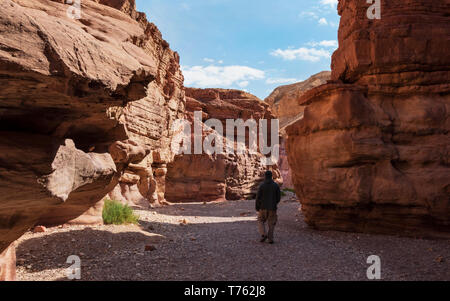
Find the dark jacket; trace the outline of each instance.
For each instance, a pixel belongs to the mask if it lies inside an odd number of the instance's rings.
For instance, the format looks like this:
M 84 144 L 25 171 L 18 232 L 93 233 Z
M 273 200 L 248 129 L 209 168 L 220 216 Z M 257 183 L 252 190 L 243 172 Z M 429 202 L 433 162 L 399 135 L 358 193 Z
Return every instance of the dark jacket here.
M 264 182 L 259 187 L 256 199 L 256 211 L 263 210 L 277 210 L 277 206 L 281 199 L 281 193 L 279 185 L 271 179 L 266 178 Z

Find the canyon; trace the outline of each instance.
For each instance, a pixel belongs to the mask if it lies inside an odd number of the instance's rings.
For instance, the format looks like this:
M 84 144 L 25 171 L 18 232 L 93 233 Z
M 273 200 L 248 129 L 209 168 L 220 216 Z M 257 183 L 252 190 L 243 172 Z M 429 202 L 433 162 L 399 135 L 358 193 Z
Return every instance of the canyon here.
M 5 0 L 0 3 L 0 104 L 0 280 L 13 280 L 15 276 L 15 249 L 13 242 L 35 225 L 54 226 L 65 224 L 98 225 L 103 223 L 102 214 L 104 198 L 113 199 L 129 205 L 145 208 L 167 204 L 166 197 L 171 201 L 204 200 L 233 200 L 252 197 L 266 167 L 260 164 L 261 155 L 247 153 L 245 157 L 233 156 L 194 159 L 190 156 L 174 158 L 171 148 L 173 135 L 172 126 L 176 119 L 186 119 L 186 100 L 178 54 L 172 50 L 155 25 L 147 21 L 145 14 L 137 12 L 135 0 L 110 0 L 82 1 L 82 17 L 74 20 L 67 12 L 68 6 L 65 1 Z M 226 100 L 205 109 L 219 119 L 219 106 L 228 103 L 231 110 L 225 117 L 271 117 L 267 105 L 255 97 L 236 91 L 221 91 Z M 166 175 L 170 176 L 170 189 L 166 192 Z M 246 106 L 235 105 L 240 101 L 247 101 Z M 211 169 L 217 171 L 215 177 L 210 176 Z
M 205 244 L 214 242 L 214 254 L 221 258 L 228 250 L 219 244 L 222 239 L 234 243 L 236 236 L 220 237 L 223 228 L 242 233 L 255 218 L 251 202 L 267 168 L 273 171 L 275 180 L 286 188 L 294 188 L 302 208 L 285 199 L 283 238 L 283 261 L 288 262 L 295 257 L 290 251 L 291 236 L 300 219 L 313 229 L 450 239 L 450 118 L 450 14 L 450 4 L 442 1 L 416 0 L 382 1 L 382 20 L 368 20 L 366 1 L 339 0 L 339 47 L 333 55 L 331 72 L 321 72 L 302 82 L 277 88 L 265 101 L 247 92 L 214 88 L 202 89 L 185 87 L 178 53 L 173 51 L 156 26 L 137 10 L 135 0 L 82 0 L 82 18 L 73 20 L 67 13 L 68 6 L 64 0 L 1 0 L 0 9 L 0 280 L 16 280 L 16 243 L 36 225 L 51 227 L 54 234 L 72 226 L 90 233 L 109 228 L 103 225 L 102 214 L 104 199 L 112 199 L 131 206 L 142 213 L 140 224 L 150 230 L 152 218 L 158 218 L 161 228 L 170 234 L 178 232 L 177 242 L 167 239 L 172 246 L 186 238 L 195 251 L 195 229 L 200 228 Z M 178 119 L 193 123 L 198 110 L 201 114 L 202 143 L 213 134 L 226 145 L 239 146 L 206 121 L 216 119 L 224 128 L 227 120 L 280 120 L 280 159 L 277 165 L 265 166 L 262 151 L 251 152 L 248 132 L 237 134 L 245 143 L 242 154 L 176 154 L 172 145 L 177 133 L 174 125 Z M 312 255 L 311 242 L 319 249 L 325 244 L 313 233 L 302 228 L 295 249 Z M 360 240 L 358 235 L 339 233 L 335 242 L 344 246 L 349 239 Z M 177 227 L 190 228 L 189 221 L 195 225 L 187 238 Z M 195 223 L 194 217 L 209 225 L 202 227 Z M 244 200 L 235 206 L 226 201 Z M 216 216 L 208 216 L 208 204 Z M 390 237 L 380 239 L 389 246 Z M 442 270 L 440 276 L 446 277 L 448 270 Z M 252 245 L 242 249 L 254 252 Z M 437 243 L 439 250 L 449 250 Z M 81 234 L 74 230 L 71 237 Z
M 245 143 L 243 153 L 238 155 L 236 143 L 240 138 L 238 132 L 233 128 L 233 141 L 227 140 L 226 121 L 240 119 L 244 122 L 251 119 L 258 123 L 260 119 L 270 120 L 275 119 L 267 104 L 255 96 L 245 92 L 236 90 L 212 89 L 200 89 L 186 88 L 186 112 L 192 125 L 194 121 L 194 112 L 202 112 L 202 124 L 203 132 L 202 143 L 208 134 L 216 133 L 218 139 L 222 140 L 224 146 L 231 144 L 235 151 L 231 153 L 223 152 L 209 154 L 205 152 L 201 154 L 182 154 L 175 156 L 174 161 L 169 164 L 167 178 L 166 197 L 169 202 L 217 201 L 250 199 L 255 197 L 259 184 L 263 181 L 265 170 L 273 170 L 275 180 L 281 181 L 281 175 L 276 165 L 266 166 L 263 161 L 264 156 L 259 152 L 251 153 L 249 149 L 249 132 L 241 133 L 246 136 L 241 138 Z M 218 120 L 221 124 L 221 133 L 207 126 L 204 122 L 212 119 Z M 268 124 L 268 137 L 272 136 L 271 128 Z M 190 145 L 194 145 L 194 135 L 192 126 L 192 141 Z

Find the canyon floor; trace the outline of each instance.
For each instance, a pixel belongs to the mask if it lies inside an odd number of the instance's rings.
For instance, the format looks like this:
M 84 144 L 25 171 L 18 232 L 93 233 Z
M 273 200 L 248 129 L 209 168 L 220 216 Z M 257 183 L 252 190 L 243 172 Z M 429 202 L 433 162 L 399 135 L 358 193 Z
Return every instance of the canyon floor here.
M 283 280 L 367 280 L 366 272 L 369 266 L 366 261 L 370 255 L 378 255 L 381 259 L 382 280 L 450 280 L 450 241 L 441 241 L 388 236 L 333 232 L 321 232 L 310 229 L 304 222 L 297 203 L 287 198 L 280 205 L 275 245 L 259 243 L 254 208 L 254 201 L 247 201 L 205 204 L 201 203 L 179 204 L 151 210 L 135 210 L 140 217 L 140 226 L 99 226 L 95 227 L 67 226 L 48 229 L 45 233 L 28 233 L 19 240 L 17 247 L 17 266 L 18 280 L 66 280 L 65 271 L 71 265 L 66 262 L 68 256 L 77 254 L 81 259 L 81 280 L 89 281 L 94 280 L 242 280 L 264 281 Z M 153 251 L 145 251 L 146 245 Z

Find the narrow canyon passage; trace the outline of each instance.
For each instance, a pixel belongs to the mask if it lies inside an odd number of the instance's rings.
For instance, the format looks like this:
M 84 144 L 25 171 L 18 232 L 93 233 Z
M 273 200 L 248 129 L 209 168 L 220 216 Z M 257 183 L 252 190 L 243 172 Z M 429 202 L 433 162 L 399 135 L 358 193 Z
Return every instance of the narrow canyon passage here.
M 81 280 L 252 280 L 256 281 L 273 280 L 367 280 L 366 272 L 369 266 L 366 261 L 370 255 L 378 255 L 381 259 L 382 280 L 441 280 L 450 279 L 450 246 L 447 241 L 438 241 L 363 234 L 332 232 L 321 232 L 310 229 L 304 222 L 297 203 L 285 198 L 280 205 L 275 245 L 261 244 L 258 239 L 254 201 L 245 201 L 207 204 L 199 203 L 180 204 L 152 210 L 135 210 L 140 217 L 140 226 L 99 226 L 95 227 L 67 226 L 48 229 L 45 233 L 27 233 L 18 241 L 17 254 L 17 268 L 18 280 L 66 280 L 65 271 L 71 265 L 66 262 L 68 255 L 78 255 L 81 259 Z M 145 246 L 155 247 L 154 251 L 145 251 Z

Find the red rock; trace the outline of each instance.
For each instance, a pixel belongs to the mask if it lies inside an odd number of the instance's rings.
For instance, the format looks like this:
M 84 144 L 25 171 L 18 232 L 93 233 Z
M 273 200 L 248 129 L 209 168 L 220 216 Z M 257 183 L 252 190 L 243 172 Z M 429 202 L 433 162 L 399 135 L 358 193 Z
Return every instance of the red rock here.
M 293 188 L 294 186 L 292 181 L 291 172 L 288 162 L 288 157 L 286 151 L 286 142 L 287 138 L 286 129 L 287 126 L 294 123 L 303 117 L 304 109 L 305 107 L 298 103 L 298 99 L 307 91 L 313 88 L 327 83 L 327 81 L 331 79 L 331 72 L 325 71 L 312 76 L 305 81 L 288 85 L 277 87 L 264 101 L 269 104 L 271 110 L 280 121 L 280 131 L 282 138 L 280 142 L 280 160 L 278 164 L 282 179 L 283 179 L 283 187 L 289 188 Z
M 151 252 L 156 250 L 156 247 L 152 245 L 146 245 L 144 250 L 147 252 Z
M 15 281 L 16 279 L 16 258 L 15 245 L 13 244 L 0 253 L 0 281 Z
M 382 20 L 370 20 L 366 17 L 367 5 L 362 1 L 340 0 L 338 8 L 342 17 L 339 30 L 339 48 L 333 56 L 332 77 L 335 81 L 308 91 L 298 99 L 298 104 L 306 106 L 303 118 L 287 128 L 287 151 L 297 194 L 302 204 L 302 211 L 308 224 L 318 229 L 397 234 L 427 237 L 450 237 L 450 170 L 448 162 L 450 143 L 448 115 L 450 107 L 450 54 L 447 50 L 450 46 L 450 5 L 441 1 L 418 0 L 382 1 Z
M 445 261 L 444 257 L 440 256 L 438 257 L 434 260 L 438 263 L 444 263 Z
M 47 230 L 45 226 L 36 226 L 35 228 L 34 226 L 33 233 L 43 233 L 47 231 L 45 230 Z
M 331 78 L 331 71 L 324 71 L 310 77 L 304 81 L 278 87 L 265 99 L 265 102 L 269 104 L 272 112 L 280 121 L 280 129 L 283 134 L 285 127 L 303 116 L 304 106 L 299 105 L 298 100 L 305 92 L 313 88 L 327 83 Z
M 248 137 L 246 137 L 247 147 L 244 155 L 226 154 L 214 154 L 188 155 L 184 154 L 176 156 L 174 161 L 168 165 L 166 192 L 166 198 L 171 202 L 205 202 L 246 199 L 254 197 L 258 186 L 263 179 L 264 172 L 268 169 L 261 162 L 263 155 L 259 153 L 251 154 L 248 149 Z M 188 120 L 193 121 L 193 112 L 201 110 L 205 119 L 217 119 L 222 122 L 224 130 L 223 136 L 226 136 L 225 127 L 226 119 L 240 119 L 247 120 L 252 118 L 258 121 L 262 119 L 273 119 L 274 117 L 268 108 L 268 105 L 256 97 L 243 91 L 218 89 L 200 89 L 186 88 Z M 203 124 L 203 140 L 207 135 L 216 132 Z M 276 165 L 272 167 L 276 179 L 280 179 L 279 172 Z M 227 143 L 226 137 L 222 136 L 224 145 Z
M 35 0 L 1 0 L 0 5 L 0 87 L 0 130 L 0 175 L 0 216 L 5 227 L 0 227 L 0 253 L 27 230 L 37 225 L 52 226 L 66 223 L 101 224 L 102 200 L 111 191 L 118 196 L 118 200 L 135 204 L 164 201 L 164 170 L 173 157 L 169 147 L 172 135 L 169 125 L 176 119 L 184 116 L 185 101 L 178 54 L 172 51 L 154 24 L 147 22 L 145 15 L 135 11 L 135 3 L 131 0 L 83 0 L 81 21 L 67 17 L 65 1 Z

